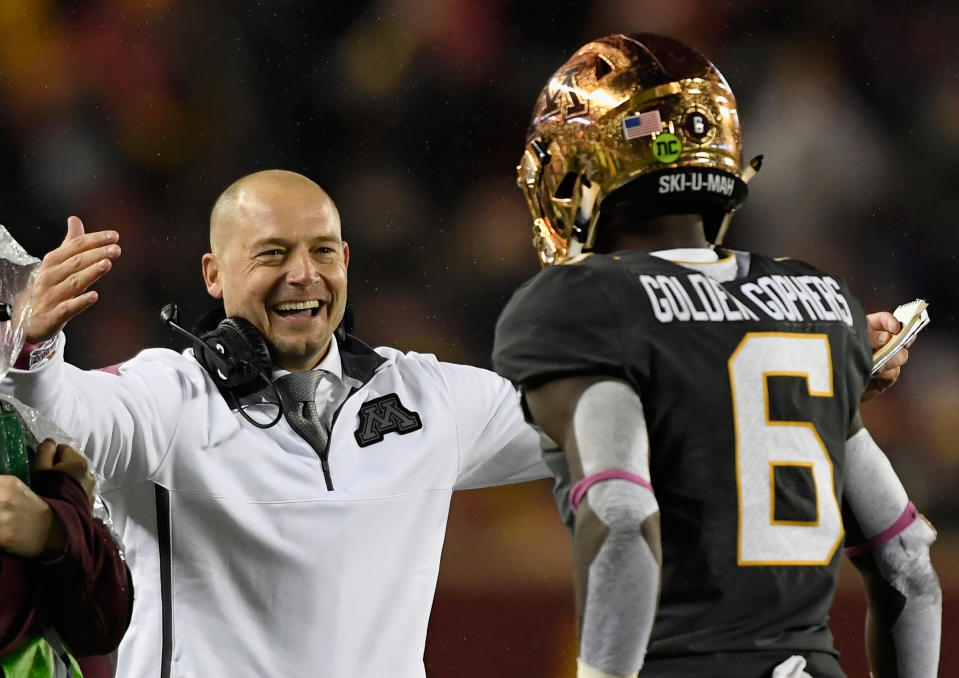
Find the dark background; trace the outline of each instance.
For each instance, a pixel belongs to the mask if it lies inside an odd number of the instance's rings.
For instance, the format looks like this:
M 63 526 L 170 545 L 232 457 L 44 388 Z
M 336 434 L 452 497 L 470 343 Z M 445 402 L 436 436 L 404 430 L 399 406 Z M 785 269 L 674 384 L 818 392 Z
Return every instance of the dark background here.
M 767 160 L 730 232 L 728 245 L 805 259 L 843 275 L 869 310 L 888 309 L 919 296 L 929 299 L 933 323 L 916 346 L 907 372 L 893 391 L 865 407 L 864 416 L 916 503 L 941 530 L 933 555 L 947 593 L 943 675 L 957 671 L 959 560 L 959 369 L 956 280 L 959 125 L 959 17 L 950 3 L 820 1 L 792 3 L 666 1 L 512 2 L 505 0 L 382 0 L 371 2 L 124 0 L 3 0 L 0 4 L 0 176 L 5 181 L 0 219 L 28 250 L 40 256 L 62 240 L 68 214 L 82 217 L 89 230 L 118 229 L 125 252 L 99 288 L 102 300 L 69 328 L 68 358 L 85 368 L 119 362 L 146 345 L 177 345 L 157 320 L 161 305 L 176 300 L 188 319 L 209 307 L 198 265 L 206 247 L 208 211 L 219 192 L 244 173 L 275 167 L 303 172 L 323 185 L 338 203 L 351 252 L 350 289 L 358 334 L 367 340 L 488 367 L 493 322 L 512 289 L 536 271 L 525 205 L 513 182 L 532 103 L 552 71 L 586 40 L 611 32 L 658 31 L 683 39 L 713 59 L 738 95 L 747 158 L 762 152 Z M 432 676 L 573 675 L 568 540 L 555 519 L 545 483 L 460 494 L 454 504 L 427 661 Z M 843 580 L 834 630 L 841 646 L 857 649 L 861 641 L 861 595 L 855 577 Z M 851 675 L 863 675 L 859 660 L 848 651 Z

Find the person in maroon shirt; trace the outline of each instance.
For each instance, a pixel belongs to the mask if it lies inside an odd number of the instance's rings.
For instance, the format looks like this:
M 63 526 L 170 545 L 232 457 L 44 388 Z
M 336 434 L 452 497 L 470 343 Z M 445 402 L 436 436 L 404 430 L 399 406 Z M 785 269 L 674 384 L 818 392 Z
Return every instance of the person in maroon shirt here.
M 3 657 L 23 647 L 46 628 L 53 628 L 75 656 L 108 654 L 116 648 L 127 628 L 132 610 L 133 592 L 129 571 L 117 544 L 108 529 L 91 515 L 94 481 L 85 458 L 70 446 L 57 444 L 48 439 L 39 445 L 28 486 L 14 476 L 0 474 L 0 653 Z M 84 663 L 84 677 L 109 676 L 107 662 L 95 661 Z

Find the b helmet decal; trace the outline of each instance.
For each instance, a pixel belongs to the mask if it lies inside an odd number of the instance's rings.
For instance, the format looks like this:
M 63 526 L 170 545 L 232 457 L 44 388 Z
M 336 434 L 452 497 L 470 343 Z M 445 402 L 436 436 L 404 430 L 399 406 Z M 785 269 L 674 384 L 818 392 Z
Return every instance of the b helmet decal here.
M 593 245 L 602 204 L 610 198 L 640 203 L 644 215 L 681 211 L 702 213 L 709 234 L 715 235 L 723 218 L 741 205 L 747 193 L 742 177 L 742 140 L 735 97 L 719 70 L 699 52 L 671 38 L 650 34 L 615 34 L 587 43 L 556 71 L 539 95 L 526 137 L 526 147 L 518 167 L 518 184 L 524 193 L 533 218 L 534 244 L 543 265 L 555 264 Z

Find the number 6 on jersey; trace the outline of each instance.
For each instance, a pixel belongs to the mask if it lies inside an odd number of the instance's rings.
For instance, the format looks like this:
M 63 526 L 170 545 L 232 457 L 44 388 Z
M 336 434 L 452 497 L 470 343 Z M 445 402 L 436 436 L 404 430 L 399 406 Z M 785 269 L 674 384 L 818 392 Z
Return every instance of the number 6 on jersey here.
M 770 419 L 769 377 L 792 377 L 805 379 L 811 397 L 833 397 L 833 379 L 831 353 L 827 335 L 756 332 L 746 335 L 728 360 L 736 443 L 736 475 L 739 517 L 738 526 L 738 564 L 742 566 L 795 565 L 827 565 L 844 537 L 840 509 L 835 493 L 832 460 L 813 422 L 774 420 Z M 805 520 L 776 519 L 776 474 L 791 467 L 804 469 L 802 474 L 811 475 L 815 506 L 815 519 Z

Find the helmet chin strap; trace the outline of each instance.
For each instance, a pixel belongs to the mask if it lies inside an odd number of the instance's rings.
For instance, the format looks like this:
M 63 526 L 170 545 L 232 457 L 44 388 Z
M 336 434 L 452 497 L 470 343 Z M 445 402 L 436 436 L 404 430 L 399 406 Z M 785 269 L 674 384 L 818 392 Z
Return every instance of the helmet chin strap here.
M 722 245 L 733 215 L 735 210 L 731 210 L 726 212 L 719 226 L 714 242 L 710 243 L 710 249 L 715 249 Z M 760 154 L 751 159 L 748 166 L 743 172 L 740 179 L 747 184 L 756 176 L 761 168 L 764 156 Z
M 731 210 L 725 213 L 721 222 L 717 230 L 717 232 L 713 242 L 709 243 L 709 248 L 714 250 L 722 245 L 725 236 L 731 222 L 734 211 Z

